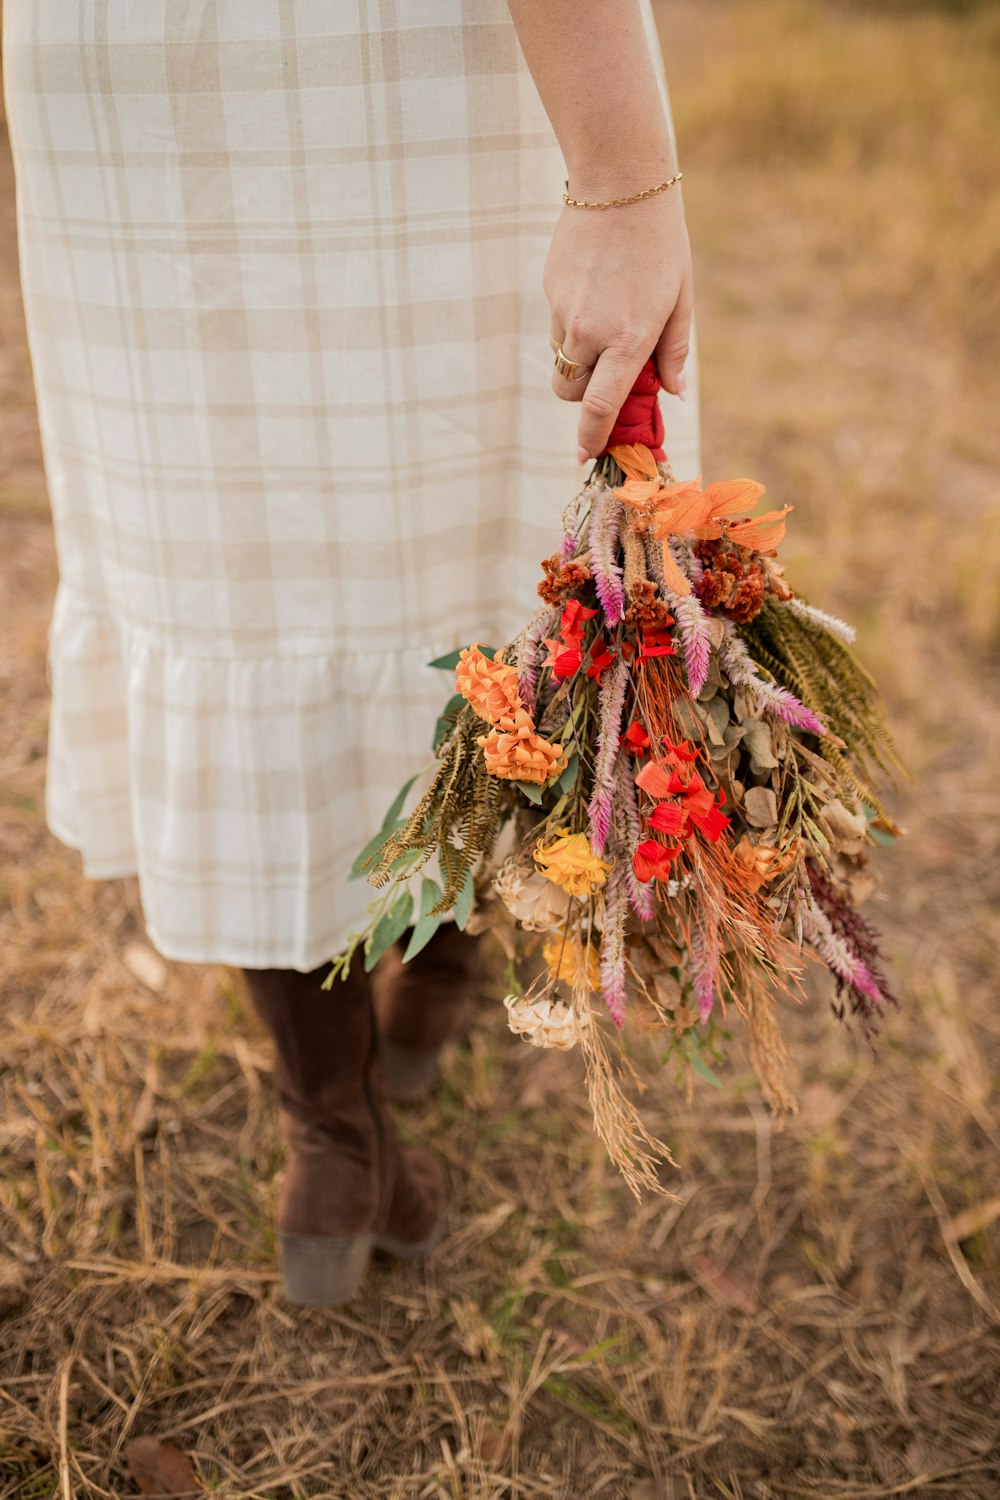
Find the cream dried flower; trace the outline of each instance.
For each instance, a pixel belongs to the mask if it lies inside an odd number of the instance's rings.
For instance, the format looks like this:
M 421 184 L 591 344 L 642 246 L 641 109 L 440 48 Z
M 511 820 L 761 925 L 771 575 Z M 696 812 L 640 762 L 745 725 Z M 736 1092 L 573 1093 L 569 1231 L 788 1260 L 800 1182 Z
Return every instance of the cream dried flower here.
M 541 997 L 533 999 L 509 993 L 503 1003 L 508 1012 L 508 1025 L 511 1030 L 536 1047 L 570 1050 L 580 1041 L 583 1028 L 591 1023 L 589 1012 L 579 1013 L 562 998 Z
M 512 917 L 527 931 L 542 932 L 561 927 L 566 919 L 568 902 L 566 893 L 536 871 L 529 869 L 514 855 L 504 861 L 493 881 L 493 888 Z

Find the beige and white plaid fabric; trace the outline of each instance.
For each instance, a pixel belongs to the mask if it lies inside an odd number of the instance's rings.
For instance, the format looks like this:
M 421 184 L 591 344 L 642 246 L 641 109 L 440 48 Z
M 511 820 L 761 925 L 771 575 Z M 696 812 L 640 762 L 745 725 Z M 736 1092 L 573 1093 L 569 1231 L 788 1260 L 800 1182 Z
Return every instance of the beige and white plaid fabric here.
M 9 0 L 3 10 L 4 91 L 15 166 L 22 284 L 61 576 L 50 632 L 51 729 L 46 800 L 48 823 L 96 879 L 137 872 L 151 941 L 173 959 L 312 969 L 337 950 L 373 896 L 345 873 L 403 780 L 430 760 L 431 727 L 451 684 L 427 660 L 473 639 L 502 645 L 533 610 L 539 560 L 558 543 L 560 510 L 580 481 L 574 456 L 577 409 L 553 397 L 542 267 L 565 176 L 560 154 L 501 0 Z M 698 473 L 696 383 L 689 401 L 667 403 L 667 449 L 680 476 Z

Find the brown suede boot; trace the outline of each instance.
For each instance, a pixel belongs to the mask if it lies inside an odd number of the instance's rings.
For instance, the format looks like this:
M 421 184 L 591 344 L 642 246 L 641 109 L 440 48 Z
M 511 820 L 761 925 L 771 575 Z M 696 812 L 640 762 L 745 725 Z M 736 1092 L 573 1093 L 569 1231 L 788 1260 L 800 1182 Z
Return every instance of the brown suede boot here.
M 329 962 L 307 974 L 292 970 L 242 970 L 254 1009 L 275 1043 L 274 1081 L 279 1095 L 287 1158 L 279 1195 L 277 1217 L 285 1293 L 290 1300 L 305 1305 L 337 1304 L 348 1299 L 362 1280 L 373 1248 L 408 1259 L 423 1256 L 436 1244 L 444 1231 L 446 1187 L 442 1163 L 427 1151 L 401 1145 L 387 1106 L 370 983 L 358 960 L 346 980 L 336 980 L 331 991 L 321 989 Z
M 373 994 L 380 1035 L 387 1093 L 393 1100 L 408 1101 L 424 1096 L 438 1073 L 440 1048 L 446 1040 L 466 1037 L 472 1025 L 479 972 L 478 939 L 459 930 L 455 922 L 443 922 L 423 949 L 405 964 L 401 959 L 409 938 L 409 931 L 385 955 L 373 973 Z

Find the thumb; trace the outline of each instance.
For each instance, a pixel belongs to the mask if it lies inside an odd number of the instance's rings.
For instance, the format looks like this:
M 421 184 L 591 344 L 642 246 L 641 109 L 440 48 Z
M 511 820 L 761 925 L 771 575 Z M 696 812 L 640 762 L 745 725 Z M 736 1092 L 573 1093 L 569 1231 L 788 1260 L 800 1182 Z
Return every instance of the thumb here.
M 693 304 L 693 292 L 689 273 L 682 282 L 674 309 L 663 329 L 654 352 L 654 360 L 661 383 L 669 393 L 683 397 L 686 386 L 682 371 L 689 352 Z

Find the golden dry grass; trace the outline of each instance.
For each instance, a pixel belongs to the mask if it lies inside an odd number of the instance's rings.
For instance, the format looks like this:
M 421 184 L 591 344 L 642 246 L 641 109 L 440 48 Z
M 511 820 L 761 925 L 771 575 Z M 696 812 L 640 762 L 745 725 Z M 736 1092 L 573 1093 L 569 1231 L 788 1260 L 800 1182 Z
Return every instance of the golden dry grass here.
M 277 1141 L 266 1048 L 227 969 L 162 964 L 145 944 L 134 882 L 92 883 L 45 830 L 41 806 L 46 728 L 45 633 L 55 574 L 17 291 L 8 163 L 3 164 L 0 319 L 8 337 L 0 362 L 2 637 L 0 945 L 4 1037 L 0 1076 L 0 1498 L 133 1495 L 122 1448 L 137 1434 L 165 1436 L 195 1455 L 204 1484 L 218 1496 L 482 1499 L 599 1496 L 644 1500 L 951 1495 L 976 1500 L 1000 1495 L 1000 1135 L 995 1078 L 1000 1052 L 995 976 L 1000 888 L 997 673 L 1000 615 L 996 407 L 1000 27 L 992 6 L 836 5 L 815 0 L 677 0 L 662 11 L 696 252 L 708 475 L 751 472 L 797 506 L 786 555 L 790 577 L 819 603 L 858 622 L 864 655 L 881 675 L 915 780 L 896 803 L 910 838 L 886 857 L 887 895 L 877 906 L 904 1000 L 875 1057 L 834 1022 L 823 997 L 787 1018 L 802 1074 L 802 1113 L 779 1133 L 761 1105 L 738 1047 L 721 1093 L 696 1080 L 690 1102 L 645 1061 L 647 1123 L 675 1148 L 681 1203 L 634 1205 L 590 1134 L 577 1056 L 537 1054 L 506 1033 L 501 1008 L 487 1001 L 470 1047 L 450 1053 L 443 1089 L 399 1122 L 446 1157 L 452 1184 L 452 1232 L 426 1268 L 377 1267 L 349 1309 L 301 1314 L 277 1297 L 270 1223 Z

